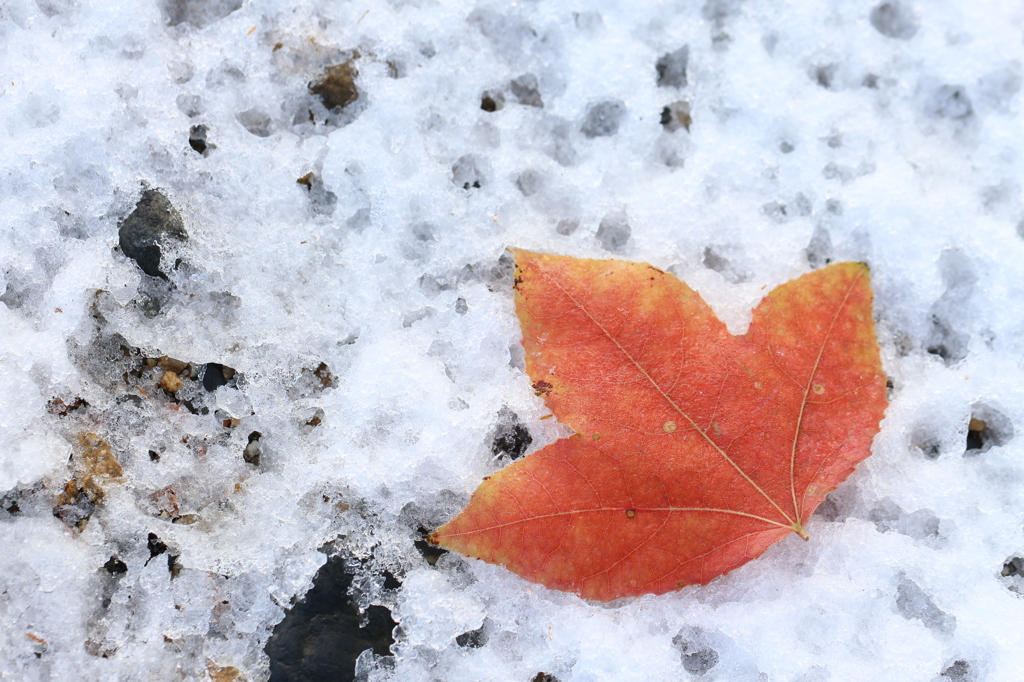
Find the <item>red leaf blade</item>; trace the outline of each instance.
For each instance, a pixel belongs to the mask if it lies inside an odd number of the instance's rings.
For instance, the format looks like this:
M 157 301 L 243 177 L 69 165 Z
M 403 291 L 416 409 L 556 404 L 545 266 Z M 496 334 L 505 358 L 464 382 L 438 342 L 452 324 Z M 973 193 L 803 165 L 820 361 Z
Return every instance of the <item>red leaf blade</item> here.
M 806 537 L 803 524 L 820 501 L 867 455 L 886 405 L 884 381 L 871 316 L 871 291 L 866 267 L 852 263 L 836 264 L 778 287 L 756 308 L 748 334 L 734 338 L 695 292 L 671 275 L 639 262 L 583 260 L 517 251 L 516 298 L 530 378 L 556 416 L 579 432 L 500 471 L 480 485 L 466 509 L 432 536 L 435 543 L 504 566 L 525 578 L 590 598 L 606 600 L 704 583 L 754 558 L 791 531 Z

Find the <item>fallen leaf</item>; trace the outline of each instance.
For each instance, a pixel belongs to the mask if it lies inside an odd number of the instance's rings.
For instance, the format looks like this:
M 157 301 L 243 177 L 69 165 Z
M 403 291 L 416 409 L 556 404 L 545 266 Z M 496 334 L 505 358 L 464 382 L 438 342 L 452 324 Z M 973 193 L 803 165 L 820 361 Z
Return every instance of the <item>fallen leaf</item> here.
M 733 337 L 698 294 L 672 275 L 640 262 L 587 260 L 516 251 L 515 296 L 526 355 L 527 374 L 553 414 L 577 433 L 531 454 L 484 480 L 461 513 L 429 537 L 436 544 L 503 566 L 526 579 L 592 599 L 607 600 L 704 584 L 762 554 L 769 546 L 793 532 L 807 540 L 806 523 L 816 507 L 868 454 L 886 407 L 885 385 L 874 328 L 868 267 L 859 263 L 835 263 L 775 288 L 755 308 L 747 334 Z

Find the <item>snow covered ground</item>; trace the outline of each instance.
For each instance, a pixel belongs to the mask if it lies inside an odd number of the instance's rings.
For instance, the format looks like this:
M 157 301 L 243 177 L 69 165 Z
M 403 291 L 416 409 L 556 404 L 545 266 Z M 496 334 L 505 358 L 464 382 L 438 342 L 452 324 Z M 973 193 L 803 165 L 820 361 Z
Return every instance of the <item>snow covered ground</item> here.
M 0 680 L 360 679 L 409 681 L 832 680 L 967 681 L 1024 679 L 1024 278 L 1023 5 L 1002 0 L 780 3 L 766 0 L 440 2 L 429 1 L 287 3 L 278 0 L 5 0 L 0 18 Z M 426 551 L 421 535 L 454 515 L 484 475 L 562 435 L 523 375 L 507 246 L 589 257 L 618 257 L 650 262 L 687 280 L 738 333 L 765 290 L 833 259 L 870 263 L 891 405 L 872 455 L 811 519 L 806 544 L 794 535 L 727 577 L 670 595 L 596 604 L 524 582 L 498 567 Z

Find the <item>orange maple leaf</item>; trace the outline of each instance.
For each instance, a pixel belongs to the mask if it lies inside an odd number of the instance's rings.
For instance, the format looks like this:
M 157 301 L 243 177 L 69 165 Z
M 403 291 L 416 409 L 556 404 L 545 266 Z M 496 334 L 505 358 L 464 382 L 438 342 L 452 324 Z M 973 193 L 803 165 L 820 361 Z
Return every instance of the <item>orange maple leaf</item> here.
M 528 376 L 555 416 L 577 432 L 516 462 L 482 482 L 462 512 L 430 536 L 433 543 L 503 566 L 529 580 L 598 601 L 673 590 L 692 584 L 704 584 L 762 554 L 772 544 L 793 532 L 806 539 L 805 523 L 822 500 L 867 456 L 888 402 L 874 327 L 868 267 L 859 263 L 836 263 L 777 287 L 754 309 L 748 333 L 733 337 L 698 294 L 674 276 L 644 263 L 576 259 L 516 250 L 516 310 L 521 323 Z

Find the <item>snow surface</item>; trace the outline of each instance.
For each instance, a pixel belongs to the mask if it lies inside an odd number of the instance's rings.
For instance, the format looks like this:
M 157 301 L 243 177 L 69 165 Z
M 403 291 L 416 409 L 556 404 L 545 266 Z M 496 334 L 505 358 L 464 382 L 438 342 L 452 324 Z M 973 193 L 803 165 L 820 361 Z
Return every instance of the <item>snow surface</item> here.
M 1022 77 L 1024 5 L 1000 0 L 782 3 L 765 0 L 442 2 L 428 1 L 289 3 L 278 0 L 8 0 L 0 5 L 0 331 L 0 680 L 268 679 L 270 634 L 331 553 L 354 561 L 353 600 L 388 607 L 398 623 L 392 657 L 361 655 L 355 672 L 367 680 L 1003 680 L 1024 679 L 1024 402 L 1024 282 Z M 736 332 L 767 289 L 834 259 L 869 262 L 891 403 L 872 455 L 808 523 L 809 543 L 792 536 L 725 578 L 669 595 L 595 604 L 524 582 L 500 568 L 448 554 L 431 567 L 413 543 L 460 508 L 483 476 L 510 461 L 494 442 L 541 447 L 567 432 L 550 419 L 523 372 L 505 248 L 512 246 L 577 256 L 639 259 L 672 271 L 698 289 Z M 147 275 L 119 249 L 119 228 L 147 190 L 156 190 L 180 213 L 187 240 L 163 240 L 162 278 Z M 355 77 L 358 98 L 333 111 L 309 87 L 335 66 Z M 164 356 L 192 364 L 176 397 L 157 386 L 165 369 L 144 361 Z M 109 465 L 75 496 L 66 483 L 87 485 L 89 462 Z M 210 362 L 231 368 L 218 383 Z

